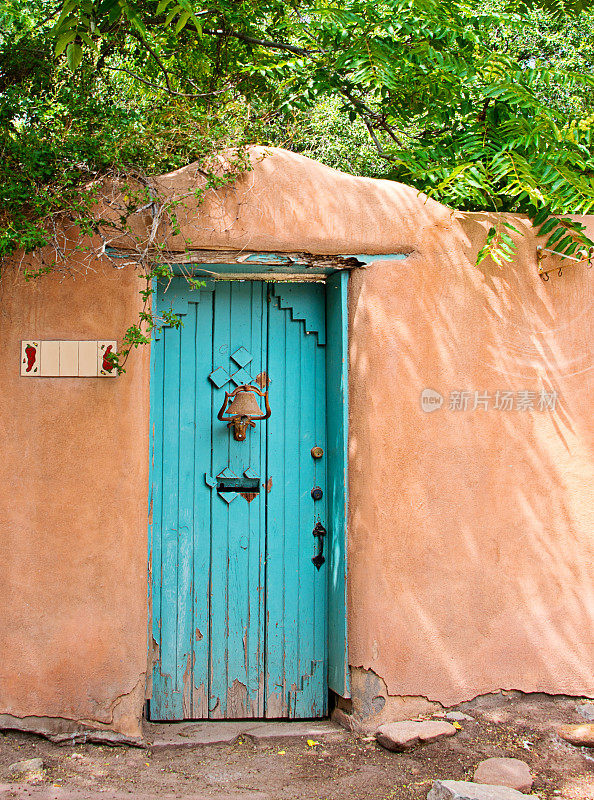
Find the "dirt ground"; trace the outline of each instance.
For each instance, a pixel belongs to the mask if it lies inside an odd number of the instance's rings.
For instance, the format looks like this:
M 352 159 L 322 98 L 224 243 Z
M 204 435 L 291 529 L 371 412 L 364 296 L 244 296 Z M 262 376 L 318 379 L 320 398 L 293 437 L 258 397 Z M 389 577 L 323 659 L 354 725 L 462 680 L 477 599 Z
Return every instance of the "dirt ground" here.
M 402 754 L 386 752 L 371 739 L 360 738 L 345 731 L 326 736 L 321 744 L 310 746 L 305 739 L 255 742 L 244 736 L 232 744 L 163 749 L 158 750 L 90 745 L 57 745 L 33 735 L 8 732 L 0 735 L 0 797 L 4 800 L 114 800 L 156 798 L 160 800 L 206 800 L 212 798 L 234 800 L 424 800 L 434 778 L 470 780 L 478 761 L 491 756 L 514 756 L 528 762 L 535 777 L 533 792 L 545 800 L 594 800 L 594 749 L 577 748 L 559 739 L 554 731 L 558 724 L 586 721 L 576 711 L 577 700 L 568 698 L 495 696 L 461 707 L 475 719 L 462 722 L 457 735 Z M 39 784 L 10 784 L 7 769 L 12 762 L 35 757 L 43 758 L 47 778 Z

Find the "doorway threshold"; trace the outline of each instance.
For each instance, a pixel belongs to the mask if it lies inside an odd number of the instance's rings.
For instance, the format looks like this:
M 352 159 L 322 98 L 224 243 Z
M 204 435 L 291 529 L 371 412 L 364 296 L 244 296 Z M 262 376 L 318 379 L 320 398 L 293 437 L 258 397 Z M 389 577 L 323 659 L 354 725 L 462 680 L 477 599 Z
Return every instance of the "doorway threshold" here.
M 188 721 L 164 723 L 144 722 L 143 728 L 144 738 L 150 749 L 156 750 L 171 748 L 190 747 L 220 744 L 233 744 L 241 738 L 248 738 L 257 742 L 300 738 L 305 739 L 331 741 L 343 740 L 348 735 L 344 728 L 333 722 L 326 720 L 274 720 Z

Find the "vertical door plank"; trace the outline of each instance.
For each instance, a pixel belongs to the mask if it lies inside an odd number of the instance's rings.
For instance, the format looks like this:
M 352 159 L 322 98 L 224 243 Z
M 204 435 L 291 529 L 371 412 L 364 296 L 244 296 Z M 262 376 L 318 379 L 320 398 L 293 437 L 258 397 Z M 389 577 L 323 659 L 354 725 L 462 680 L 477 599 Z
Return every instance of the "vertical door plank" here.
M 281 534 L 284 539 L 284 576 L 268 576 L 271 582 L 269 592 L 279 592 L 284 597 L 283 626 L 283 656 L 284 670 L 283 681 L 287 698 L 292 698 L 288 710 L 290 716 L 294 716 L 295 710 L 293 687 L 300 691 L 301 675 L 299 667 L 300 639 L 303 633 L 302 624 L 307 624 L 301 603 L 308 598 L 301 596 L 301 586 L 300 531 L 311 527 L 311 513 L 308 514 L 307 502 L 302 502 L 303 484 L 302 467 L 305 460 L 301 443 L 304 420 L 303 407 L 303 392 L 307 393 L 308 387 L 301 384 L 301 354 L 304 334 L 302 323 L 292 322 L 288 314 L 284 313 L 283 320 L 285 327 L 285 349 L 283 354 L 275 353 L 277 362 L 284 357 L 286 363 L 282 428 L 279 434 L 283 436 L 285 456 L 284 509 L 285 526 Z M 283 582 L 277 585 L 277 580 L 282 577 Z
M 300 487 L 301 501 L 304 508 L 304 520 L 298 533 L 300 562 L 301 622 L 299 642 L 299 681 L 294 703 L 294 717 L 316 716 L 315 697 L 307 677 L 311 675 L 316 653 L 316 640 L 319 635 L 320 620 L 316 617 L 316 582 L 320 575 L 311 560 L 315 554 L 317 541 L 312 532 L 318 519 L 325 525 L 325 515 L 322 508 L 326 498 L 314 502 L 311 497 L 311 489 L 318 484 L 324 491 L 325 485 L 319 474 L 321 464 L 310 456 L 313 445 L 324 447 L 324 442 L 316 433 L 317 398 L 319 394 L 319 374 L 316 375 L 317 337 L 299 332 L 302 343 L 303 353 L 300 378 L 303 388 L 300 408 L 301 422 L 301 438 L 300 445 L 303 455 L 300 476 Z
M 239 499 L 247 505 L 248 515 L 247 614 L 246 628 L 244 634 L 248 709 L 251 716 L 261 717 L 264 713 L 263 695 L 264 691 L 264 618 L 263 614 L 264 598 L 265 509 L 266 501 L 265 485 L 266 461 L 266 421 L 256 422 L 256 428 L 249 433 L 249 450 L 243 466 L 260 477 L 260 493 L 248 503 L 244 497 Z M 250 320 L 251 352 L 254 357 L 249 370 L 252 382 L 266 370 L 267 336 L 267 308 L 266 285 L 260 282 L 252 282 L 252 300 Z M 259 397 L 258 402 L 264 412 L 266 405 Z
M 154 720 L 160 718 L 160 701 L 162 693 L 160 665 L 160 650 L 161 642 L 160 629 L 162 612 L 161 607 L 161 540 L 162 536 L 163 458 L 163 410 L 164 390 L 163 379 L 164 357 L 164 342 L 162 336 L 151 345 L 152 372 L 151 377 L 151 424 L 150 437 L 151 443 L 150 484 L 151 490 L 149 512 L 149 547 L 150 581 L 151 641 L 149 641 L 149 652 L 153 655 L 151 716 Z
M 189 719 L 192 715 L 193 638 L 193 556 L 194 524 L 192 499 L 194 495 L 194 438 L 195 434 L 194 413 L 194 401 L 196 385 L 196 303 L 188 303 L 188 315 L 183 317 L 183 324 L 179 332 L 180 341 L 179 382 L 179 461 L 178 484 L 178 535 L 177 612 L 177 653 L 176 660 L 179 680 L 178 689 L 182 691 L 183 717 Z
M 194 468 L 195 482 L 194 494 L 192 500 L 194 523 L 193 556 L 193 604 L 194 608 L 193 633 L 193 691 L 192 714 L 193 718 L 208 718 L 209 668 L 209 650 L 210 580 L 211 542 L 210 527 L 212 488 L 206 484 L 205 475 L 212 474 L 211 454 L 212 448 L 212 391 L 208 376 L 213 370 L 212 337 L 213 303 L 213 292 L 202 290 L 197 308 L 195 361 L 196 387 L 194 400 L 195 436 Z
M 160 669 L 162 679 L 161 706 L 161 719 L 178 719 L 182 717 L 182 692 L 177 660 L 177 590 L 178 534 L 179 520 L 178 516 L 179 424 L 180 338 L 178 330 L 165 327 L 162 333 L 164 349 L 163 458 L 163 481 L 166 488 L 163 498 L 161 569 L 161 604 Z
M 329 687 L 342 697 L 350 697 L 350 687 L 347 651 L 346 580 L 347 563 L 346 556 L 348 472 L 348 391 L 347 296 L 348 272 L 343 271 L 330 276 L 327 281 L 326 292 L 327 331 L 328 335 L 327 355 L 328 455 L 327 460 L 330 516 L 329 525 L 329 598 L 328 602 L 329 648 Z
M 325 447 L 325 350 L 316 334 L 306 334 L 303 318 L 308 316 L 308 302 L 320 316 L 320 286 L 312 286 L 311 290 L 304 284 L 295 295 L 299 297 L 299 314 L 294 314 L 290 302 L 291 294 L 282 286 L 282 306 L 276 296 L 270 306 L 269 327 L 270 331 L 269 368 L 271 381 L 281 380 L 286 389 L 284 403 L 276 418 L 271 417 L 269 427 L 269 474 L 273 475 L 273 467 L 285 478 L 276 495 L 272 491 L 268 498 L 267 567 L 267 669 L 268 677 L 267 716 L 311 717 L 325 715 L 327 703 L 326 662 L 326 563 L 318 573 L 311 559 L 316 551 L 316 540 L 311 533 L 317 520 L 327 527 L 325 467 L 310 456 L 313 445 Z M 318 484 L 324 493 L 322 500 L 314 501 L 310 492 Z M 277 695 L 279 685 L 282 689 L 282 698 Z M 319 324 L 323 328 L 323 312 Z
M 277 299 L 273 297 L 269 305 L 269 324 L 268 374 L 270 381 L 271 416 L 268 421 L 268 466 L 267 477 L 271 487 L 267 495 L 266 572 L 266 606 L 265 713 L 268 718 L 281 717 L 288 714 L 288 700 L 284 677 L 284 594 L 285 570 L 284 553 L 286 518 L 284 488 L 286 484 L 285 393 L 287 359 L 279 356 L 286 352 L 286 334 L 284 314 L 278 312 Z
M 249 594 L 249 505 L 240 495 L 229 506 L 228 566 L 229 572 L 228 595 L 228 704 L 228 717 L 250 716 L 247 706 L 247 651 L 246 642 L 248 622 Z M 231 296 L 229 342 L 229 357 L 233 355 L 240 347 L 244 347 L 253 355 L 251 342 L 252 282 L 230 282 Z M 248 430 L 245 441 L 239 442 L 234 439 L 231 431 L 227 428 L 229 440 L 229 468 L 240 478 L 249 463 L 249 450 L 253 437 L 258 435 L 257 429 Z M 239 366 L 230 358 L 230 370 L 239 371 Z M 251 361 L 245 372 L 251 369 Z M 231 388 L 236 388 L 235 382 Z
M 224 718 L 227 710 L 229 613 L 228 608 L 229 572 L 229 505 L 239 502 L 237 498 L 228 503 L 214 490 L 212 494 L 211 530 L 210 657 L 210 678 L 209 717 L 214 718 Z M 221 282 L 216 284 L 214 300 L 213 341 L 213 368 L 222 367 L 229 370 L 229 350 L 231 309 L 230 282 Z M 212 464 L 211 473 L 214 477 L 229 464 L 229 429 L 216 419 L 216 413 L 224 400 L 224 389 L 213 388 L 213 421 Z
M 308 574 L 313 586 L 310 591 L 313 598 L 313 608 L 312 619 L 316 621 L 307 640 L 311 643 L 308 658 L 311 654 L 310 677 L 304 683 L 303 690 L 298 699 L 297 710 L 300 716 L 325 716 L 327 711 L 327 585 L 329 570 L 328 548 L 329 543 L 327 534 L 324 541 L 324 555 L 326 560 L 319 571 L 315 567 Z M 326 431 L 326 391 L 325 348 L 312 341 L 314 337 L 307 337 L 312 348 L 312 361 L 314 365 L 314 385 L 313 402 L 314 406 L 313 425 L 308 426 L 316 443 L 323 447 L 325 456 L 317 460 L 311 459 L 314 465 L 314 482 L 324 490 L 323 499 L 314 503 L 314 522 L 320 521 L 328 530 L 327 454 Z M 313 546 L 317 550 L 317 540 Z

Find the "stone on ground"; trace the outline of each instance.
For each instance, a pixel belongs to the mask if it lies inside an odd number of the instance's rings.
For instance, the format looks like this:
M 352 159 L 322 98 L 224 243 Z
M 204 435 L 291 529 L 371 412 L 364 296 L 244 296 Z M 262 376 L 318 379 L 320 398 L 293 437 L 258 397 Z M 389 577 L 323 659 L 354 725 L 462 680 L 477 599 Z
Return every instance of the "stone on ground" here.
M 560 726 L 558 733 L 561 737 L 572 744 L 579 746 L 594 747 L 594 723 L 583 723 L 585 724 L 573 725 L 569 724 Z
M 533 782 L 529 766 L 524 761 L 514 758 L 493 757 L 482 761 L 478 764 L 473 777 L 474 783 L 505 786 L 521 792 L 530 792 Z
M 351 731 L 355 730 L 356 725 L 354 719 L 352 715 L 339 708 L 335 708 L 332 713 L 331 720 L 347 730 Z
M 325 720 L 311 721 L 262 721 L 246 720 L 241 722 L 229 721 L 217 721 L 178 723 L 174 725 L 159 723 L 147 723 L 145 727 L 146 735 L 151 750 L 155 751 L 170 748 L 185 748 L 212 744 L 233 743 L 241 737 L 248 737 L 257 741 L 299 738 L 316 740 L 324 737 L 325 741 L 341 740 L 345 735 L 343 730 L 336 723 Z
M 588 720 L 594 722 L 594 703 L 583 703 L 576 707 L 577 712 Z
M 473 721 L 474 718 L 462 712 L 458 711 L 450 711 L 445 714 L 446 719 L 450 720 L 459 721 Z
M 437 720 L 426 720 L 424 721 L 402 721 L 384 724 L 376 732 L 376 738 L 379 744 L 388 750 L 398 752 L 407 750 L 420 744 L 431 742 L 445 736 L 452 736 L 456 734 L 456 728 L 448 722 Z
M 432 787 L 427 796 L 427 800 L 526 800 L 526 796 L 520 792 L 505 786 L 487 785 L 463 781 L 435 780 Z
M 16 762 L 8 766 L 8 773 L 11 778 L 19 780 L 32 781 L 40 781 L 44 779 L 44 768 L 42 758 L 34 758 Z

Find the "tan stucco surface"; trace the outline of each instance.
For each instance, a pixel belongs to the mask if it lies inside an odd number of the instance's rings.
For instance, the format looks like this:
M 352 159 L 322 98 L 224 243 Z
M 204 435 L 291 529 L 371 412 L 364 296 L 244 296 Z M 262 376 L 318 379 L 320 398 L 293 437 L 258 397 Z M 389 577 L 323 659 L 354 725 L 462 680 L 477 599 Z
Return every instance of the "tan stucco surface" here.
M 594 477 L 592 273 L 584 267 L 567 268 L 561 278 L 555 272 L 547 283 L 537 276 L 534 240 L 520 242 L 517 262 L 499 268 L 491 263 L 476 267 L 473 259 L 487 232 L 483 215 L 466 215 L 446 231 L 426 232 L 420 252 L 405 262 L 394 262 L 353 273 L 350 292 L 351 340 L 350 350 L 351 390 L 349 574 L 350 660 L 381 675 L 393 695 L 422 695 L 449 705 L 501 688 L 575 694 L 594 693 Z M 538 391 L 542 388 L 559 393 L 555 411 L 493 409 L 496 392 Z M 421 411 L 420 393 L 428 387 L 444 395 L 443 408 L 429 413 Z M 472 393 L 468 411 L 448 410 L 450 393 L 461 389 Z M 492 395 L 488 410 L 473 409 L 475 391 Z
M 204 197 L 196 191 L 204 187 L 204 178 L 195 164 L 154 179 L 158 194 L 177 203 L 173 208 L 180 232 L 175 235 L 164 213 L 156 240 L 170 249 L 183 251 L 188 246 L 209 249 L 241 249 L 263 251 L 301 251 L 330 254 L 407 252 L 421 243 L 428 225 L 436 236 L 440 228 L 451 226 L 450 210 L 436 202 L 425 198 L 412 188 L 392 181 L 355 177 L 334 170 L 302 156 L 277 148 L 260 148 L 251 149 L 251 169 L 217 191 L 207 191 Z M 140 236 L 151 226 L 147 211 L 129 220 L 130 227 Z M 130 247 L 131 236 L 111 233 L 110 244 Z M 118 217 L 124 203 L 116 196 L 114 217 Z M 109 208 L 101 207 L 101 217 L 109 218 Z
M 2 578 L 0 582 L 0 713 L 18 718 L 45 717 L 87 721 L 94 727 L 105 725 L 131 737 L 139 736 L 146 664 L 146 555 L 148 460 L 148 352 L 138 353 L 130 360 L 126 374 L 117 378 L 20 378 L 20 339 L 117 339 L 119 343 L 127 326 L 136 320 L 139 286 L 133 270 L 118 271 L 95 262 L 94 271 L 72 277 L 50 276 L 28 283 L 9 271 L 0 285 L 0 439 L 3 447 L 0 462 L 0 535 L 2 542 Z M 60 725 L 43 724 L 31 727 L 56 731 Z
M 537 275 L 536 240 L 524 219 L 511 220 L 527 237 L 514 234 L 519 246 L 514 262 L 499 266 L 488 260 L 476 267 L 476 256 L 495 217 L 484 214 L 457 214 L 401 184 L 347 176 L 295 154 L 271 148 L 254 151 L 253 170 L 197 208 L 189 192 L 199 178 L 193 166 L 161 178 L 161 188 L 184 199 L 178 247 L 190 238 L 194 246 L 336 253 L 411 253 L 406 260 L 382 260 L 352 274 L 349 291 L 350 419 L 349 615 L 350 663 L 375 671 L 394 695 L 423 696 L 449 705 L 502 688 L 575 694 L 594 694 L 594 439 L 593 274 L 582 264 L 544 281 Z M 559 394 L 555 410 L 501 410 L 493 409 L 496 392 L 535 392 L 542 390 Z M 449 411 L 450 392 L 471 391 L 470 410 L 476 391 L 491 395 L 489 410 Z M 421 411 L 420 394 L 427 387 L 444 395 L 444 407 L 430 414 Z M 592 236 L 594 219 L 586 219 Z
M 197 208 L 192 193 L 202 180 L 194 166 L 160 178 L 160 187 L 173 198 L 183 198 L 180 237 L 167 245 L 184 250 L 186 238 L 196 248 L 345 253 L 410 253 L 405 260 L 384 259 L 353 271 L 349 288 L 349 352 L 350 364 L 349 663 L 373 672 L 389 694 L 451 704 L 499 689 L 577 694 L 594 694 L 594 473 L 592 272 L 579 265 L 545 283 L 536 274 L 535 239 L 520 237 L 517 259 L 501 267 L 487 261 L 477 268 L 474 259 L 493 220 L 484 214 L 457 214 L 402 185 L 347 176 L 300 156 L 273 148 L 254 151 L 254 169 Z M 136 736 L 142 703 L 146 657 L 146 537 L 148 446 L 148 352 L 133 354 L 126 375 L 117 379 L 21 379 L 18 370 L 21 338 L 118 338 L 136 315 L 138 289 L 132 272 L 105 265 L 95 275 L 62 281 L 53 276 L 33 285 L 3 283 L 0 334 L 2 457 L 0 489 L 8 563 L 1 586 L 0 713 L 90 720 Z M 558 392 L 555 410 L 499 411 L 492 408 L 495 392 L 539 391 Z M 420 395 L 426 387 L 442 393 L 445 405 L 431 414 L 421 410 Z M 450 392 L 471 391 L 468 411 L 448 410 Z M 472 410 L 474 391 L 490 393 L 491 408 Z

